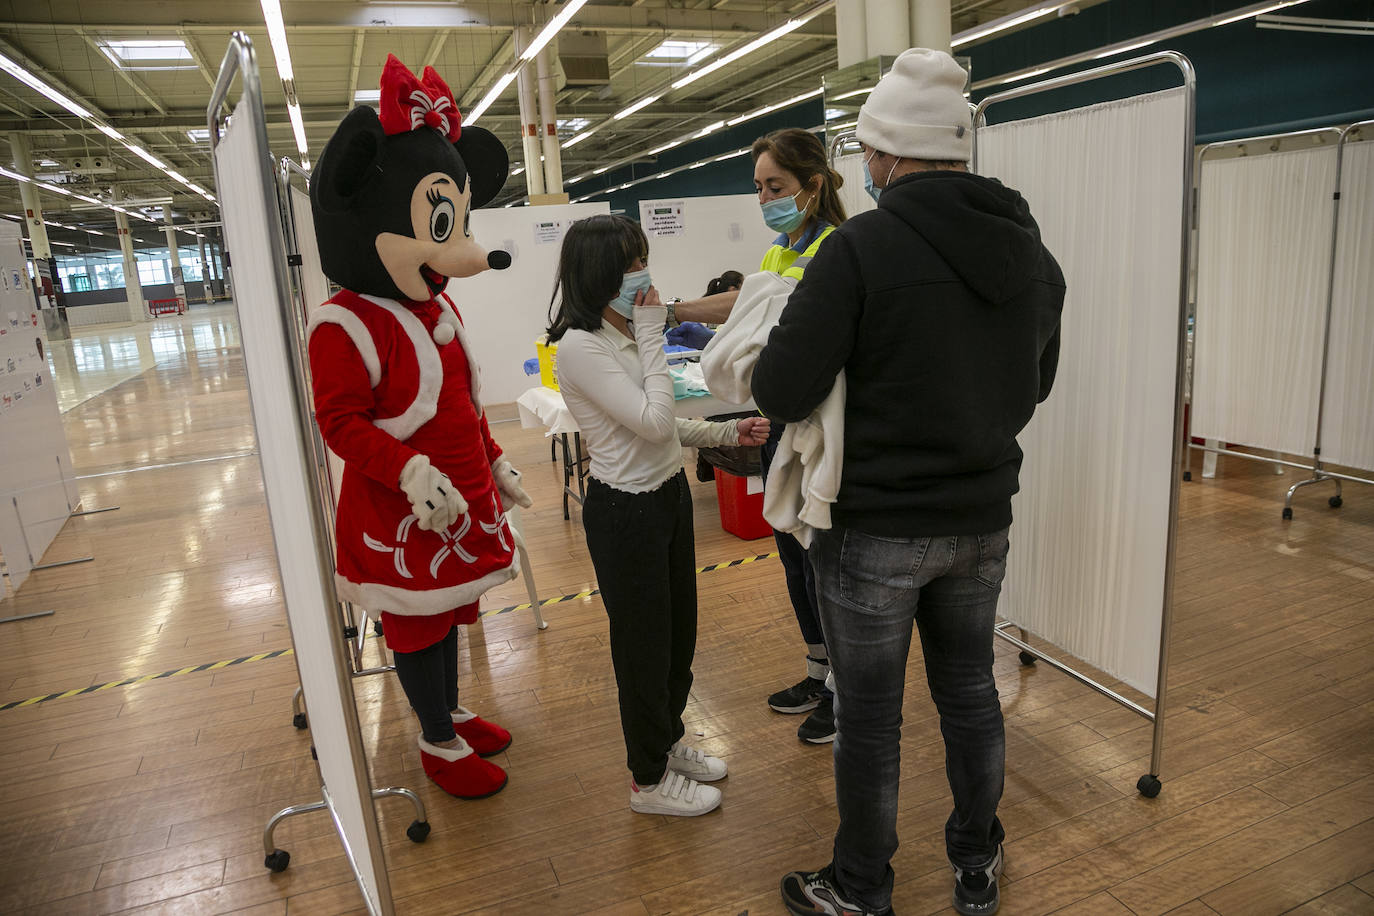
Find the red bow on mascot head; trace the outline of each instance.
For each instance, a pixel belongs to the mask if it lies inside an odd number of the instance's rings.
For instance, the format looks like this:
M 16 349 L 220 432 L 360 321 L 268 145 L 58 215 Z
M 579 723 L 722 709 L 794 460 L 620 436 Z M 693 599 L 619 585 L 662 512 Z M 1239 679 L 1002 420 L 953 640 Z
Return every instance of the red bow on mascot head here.
M 461 135 L 461 117 L 449 87 L 431 66 L 426 66 L 419 80 L 395 55 L 388 55 L 380 81 L 380 120 L 384 131 L 388 136 L 415 130 L 423 124 L 435 129 L 456 143 Z
M 449 278 L 471 276 L 485 269 L 509 267 L 509 253 L 483 249 L 470 234 L 469 211 L 494 199 L 506 180 L 509 164 L 504 144 L 483 127 L 469 124 L 465 129 L 449 86 L 428 66 L 420 80 L 396 57 L 389 54 L 380 79 L 380 113 L 366 105 L 355 107 L 345 118 L 321 154 L 309 185 L 323 270 L 330 279 L 352 292 L 400 300 L 426 301 L 443 290 Z

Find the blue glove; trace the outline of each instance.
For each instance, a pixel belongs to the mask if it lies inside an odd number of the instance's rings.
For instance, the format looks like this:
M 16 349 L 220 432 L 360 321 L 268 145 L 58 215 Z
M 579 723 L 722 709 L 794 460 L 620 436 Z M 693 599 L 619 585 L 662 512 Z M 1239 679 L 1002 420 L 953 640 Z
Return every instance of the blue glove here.
M 677 327 L 668 329 L 666 333 L 668 343 L 699 350 L 704 348 L 714 336 L 714 332 L 698 322 L 684 322 Z

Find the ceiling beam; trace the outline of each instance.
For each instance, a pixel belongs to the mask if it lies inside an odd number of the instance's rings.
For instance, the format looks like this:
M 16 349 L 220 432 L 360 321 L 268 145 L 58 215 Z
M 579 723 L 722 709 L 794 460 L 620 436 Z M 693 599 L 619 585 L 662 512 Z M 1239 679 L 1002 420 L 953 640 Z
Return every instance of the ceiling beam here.
M 422 61 L 421 68 L 433 65 L 449 36 L 449 29 L 441 29 L 436 33 L 429 46 Z
M 167 115 L 167 109 L 156 99 L 142 82 L 130 73 L 109 59 L 104 48 L 91 33 L 83 28 L 76 31 L 96 53 L 97 58 L 105 63 L 157 112 L 163 115 Z
M 453 3 L 417 2 L 356 2 L 352 0 L 316 0 L 292 5 L 290 25 L 293 31 L 347 31 L 370 28 L 401 30 L 487 29 L 504 30 L 528 24 L 528 8 L 520 4 L 497 4 L 466 7 Z M 98 34 L 123 30 L 147 31 L 158 24 L 188 29 L 213 31 L 222 35 L 260 19 L 258 3 L 224 0 L 214 6 L 216 17 L 168 22 L 170 5 L 164 0 L 124 0 L 117 4 L 102 4 L 102 22 L 52 21 L 50 8 L 43 4 L 19 4 L 11 7 L 11 18 L 0 22 L 0 29 L 42 31 L 87 29 Z M 567 28 L 619 32 L 693 32 L 701 34 L 759 33 L 781 24 L 782 16 L 761 11 L 695 9 L 587 4 L 570 22 Z M 798 30 L 806 34 L 833 36 L 833 26 L 822 32 L 820 17 Z M 31 18 L 14 18 L 29 13 Z
M 355 31 L 349 76 L 346 92 L 345 105 L 351 108 L 354 102 L 354 95 L 356 91 L 360 70 L 365 40 L 365 31 L 360 29 Z
M 210 67 L 195 38 L 187 28 L 178 28 L 177 33 L 190 52 L 200 72 L 212 89 L 216 82 L 216 73 Z

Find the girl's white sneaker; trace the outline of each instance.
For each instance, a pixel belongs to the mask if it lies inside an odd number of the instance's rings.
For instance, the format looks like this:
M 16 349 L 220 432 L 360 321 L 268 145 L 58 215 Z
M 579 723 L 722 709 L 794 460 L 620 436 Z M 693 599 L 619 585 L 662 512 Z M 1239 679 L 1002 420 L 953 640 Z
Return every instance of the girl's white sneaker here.
M 672 746 L 667 763 L 669 770 L 679 773 L 699 782 L 714 782 L 727 776 L 727 767 L 724 760 L 709 755 L 680 741 Z
M 722 794 L 718 789 L 705 785 L 670 769 L 665 774 L 661 782 L 652 789 L 641 788 L 632 779 L 630 789 L 630 808 L 638 813 L 678 816 L 696 816 L 708 813 L 718 807 L 722 799 Z

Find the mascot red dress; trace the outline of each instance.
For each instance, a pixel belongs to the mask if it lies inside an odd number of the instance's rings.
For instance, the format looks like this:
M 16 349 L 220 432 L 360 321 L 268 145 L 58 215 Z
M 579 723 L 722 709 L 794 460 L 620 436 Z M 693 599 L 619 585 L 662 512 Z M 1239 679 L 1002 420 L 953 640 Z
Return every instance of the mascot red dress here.
M 484 129 L 462 126 L 450 90 L 430 67 L 419 80 L 392 55 L 381 78 L 381 114 L 362 106 L 347 115 L 326 147 L 311 178 L 311 200 L 323 270 L 344 290 L 314 311 L 309 324 L 309 351 L 317 421 L 327 444 L 344 462 L 337 517 L 336 583 L 339 595 L 381 618 L 403 690 L 421 723 L 420 750 L 425 771 L 442 789 L 462 798 L 481 798 L 503 789 L 508 776 L 484 758 L 507 748 L 510 732 L 458 705 L 456 625 L 473 623 L 483 592 L 518 575 L 518 558 L 502 509 L 508 504 L 530 505 L 514 470 L 491 437 L 479 397 L 478 373 L 459 314 L 443 290 L 449 279 L 510 266 L 507 252 L 483 250 L 470 235 L 468 211 L 491 200 L 504 184 L 509 166 L 504 145 Z

